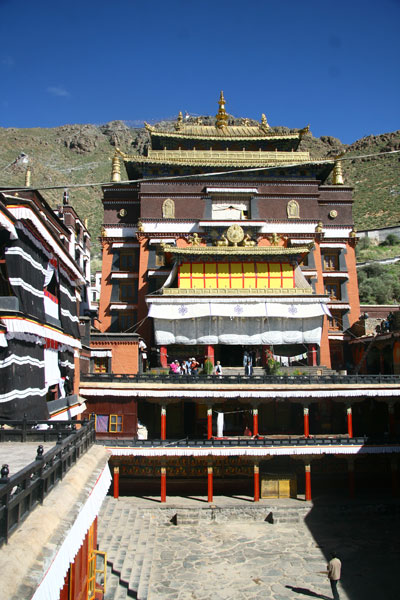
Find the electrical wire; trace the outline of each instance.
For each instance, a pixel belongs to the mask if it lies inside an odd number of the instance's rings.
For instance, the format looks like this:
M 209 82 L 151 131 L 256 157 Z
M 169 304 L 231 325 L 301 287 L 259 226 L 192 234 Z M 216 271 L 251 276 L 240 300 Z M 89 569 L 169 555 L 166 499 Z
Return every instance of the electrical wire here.
M 209 173 L 201 173 L 185 175 L 168 176 L 164 176 L 144 178 L 125 180 L 117 182 L 97 182 L 77 184 L 68 184 L 48 186 L 22 187 L 16 187 L 0 189 L 0 193 L 6 193 L 26 191 L 40 191 L 64 189 L 72 189 L 92 187 L 115 187 L 116 185 L 129 184 L 154 181 L 163 181 L 212 177 L 230 174 L 269 171 L 285 168 L 296 167 L 302 167 L 312 165 L 334 164 L 337 160 L 344 161 L 348 161 L 361 160 L 367 158 L 383 158 L 395 154 L 400 153 L 400 149 L 392 151 L 346 157 L 344 156 L 338 159 L 313 160 L 289 164 L 272 166 L 247 168 L 245 169 L 235 169 L 227 171 L 217 171 Z

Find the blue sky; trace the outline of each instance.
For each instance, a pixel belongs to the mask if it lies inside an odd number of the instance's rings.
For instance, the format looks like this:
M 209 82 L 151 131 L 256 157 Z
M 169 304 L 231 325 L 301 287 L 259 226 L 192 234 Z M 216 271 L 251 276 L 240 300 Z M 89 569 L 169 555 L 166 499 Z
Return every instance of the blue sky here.
M 232 1 L 222 0 L 196 2 L 177 0 L 147 2 L 132 0 L 70 0 L 64 4 L 42 0 L 24 2 L 0 0 L 0 127 L 52 127 L 70 123 L 103 123 L 120 118 L 133 125 L 175 117 L 180 109 L 195 115 L 215 114 L 220 90 L 224 90 L 228 111 L 234 115 L 259 119 L 264 112 L 270 124 L 302 127 L 309 123 L 314 136 L 331 135 L 349 143 L 368 134 L 378 134 L 399 129 L 400 83 L 399 38 L 400 0 L 277 1 L 265 0 Z

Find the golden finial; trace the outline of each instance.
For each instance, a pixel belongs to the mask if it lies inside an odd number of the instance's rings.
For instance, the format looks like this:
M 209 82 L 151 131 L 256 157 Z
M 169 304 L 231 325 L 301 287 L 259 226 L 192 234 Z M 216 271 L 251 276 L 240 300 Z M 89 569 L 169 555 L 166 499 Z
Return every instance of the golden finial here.
M 84 225 L 87 230 L 88 228 L 88 218 L 85 218 L 84 221 Z
M 224 98 L 223 91 L 221 91 L 220 96 L 220 98 L 218 102 L 219 106 L 219 108 L 218 112 L 216 116 L 216 127 L 221 129 L 227 126 L 228 118 L 228 116 L 225 109 L 225 103 L 226 103 Z
M 182 111 L 180 111 L 177 118 L 177 122 L 175 125 L 175 129 L 178 130 L 182 129 L 183 125 L 183 116 Z
M 269 239 L 271 245 L 273 246 L 277 246 L 279 245 L 280 235 L 279 237 L 275 231 L 268 239 Z
M 31 187 L 31 177 L 32 171 L 30 166 L 28 166 L 26 171 L 25 178 L 25 187 Z
M 114 182 L 120 182 L 121 180 L 121 172 L 120 161 L 119 157 L 116 152 L 112 160 L 112 168 L 111 181 Z
M 108 235 L 107 234 L 105 227 L 103 226 L 101 230 L 101 237 L 104 238 Z
M 319 221 L 315 229 L 316 233 L 322 233 L 323 231 L 323 222 L 321 221 Z
M 265 130 L 269 129 L 269 125 L 267 121 L 266 115 L 264 114 L 262 114 L 261 117 L 261 127 L 264 131 Z
M 189 241 L 192 246 L 200 246 L 202 241 L 199 235 L 195 232 L 192 236 L 189 236 Z
M 332 181 L 333 185 L 343 185 L 344 183 L 342 164 L 341 160 L 336 160 L 335 163 L 332 175 Z
M 350 238 L 356 238 L 357 234 L 357 231 L 355 227 L 353 227 L 353 228 L 349 235 Z
M 310 125 L 307 125 L 307 126 L 299 130 L 300 137 L 301 137 L 306 134 L 310 132 Z
M 138 220 L 137 225 L 137 231 L 139 232 L 143 232 L 144 230 L 143 224 L 141 220 Z

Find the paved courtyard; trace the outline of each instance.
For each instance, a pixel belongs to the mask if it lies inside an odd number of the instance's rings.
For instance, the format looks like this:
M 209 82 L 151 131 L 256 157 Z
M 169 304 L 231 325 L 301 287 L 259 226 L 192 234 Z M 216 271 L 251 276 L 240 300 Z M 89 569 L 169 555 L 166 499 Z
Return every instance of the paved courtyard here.
M 184 502 L 181 509 L 177 506 L 145 508 L 142 501 L 132 498 L 108 499 L 102 513 L 105 522 L 99 534 L 100 549 L 109 550 L 110 562 L 115 561 L 115 566 L 126 586 L 126 592 L 119 586 L 110 588 L 106 599 L 135 597 L 141 600 L 280 600 L 316 598 L 327 599 L 332 598 L 329 582 L 324 573 L 330 549 L 336 549 L 343 562 L 343 572 L 339 592 L 342 600 L 397 600 L 399 596 L 396 576 L 400 557 L 399 526 L 396 505 L 391 504 L 351 507 L 347 513 L 345 507 L 338 511 L 336 506 L 322 508 L 298 503 L 301 513 L 297 519 L 294 504 L 260 506 L 255 509 L 247 503 L 234 516 L 227 505 L 211 516 L 207 506 L 203 509 L 191 508 Z M 264 521 L 271 509 L 277 522 Z M 127 562 L 136 574 L 127 571 Z M 117 519 L 122 529 L 118 535 Z M 135 551 L 141 552 L 141 557 L 135 556 Z M 124 545 L 126 550 L 118 555 Z

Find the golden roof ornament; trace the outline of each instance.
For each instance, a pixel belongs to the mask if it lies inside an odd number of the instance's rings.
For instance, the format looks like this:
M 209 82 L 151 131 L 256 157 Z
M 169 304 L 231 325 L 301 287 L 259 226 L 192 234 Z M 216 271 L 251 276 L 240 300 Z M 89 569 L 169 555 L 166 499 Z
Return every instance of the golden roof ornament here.
M 280 236 L 275 232 L 268 238 L 272 246 L 278 246 L 279 244 Z
M 192 246 L 200 246 L 202 241 L 199 235 L 195 232 L 192 236 L 189 237 L 189 241 Z
M 322 233 L 323 231 L 323 222 L 321 221 L 320 220 L 317 224 L 316 229 L 315 227 L 315 232 L 318 233 Z
M 175 129 L 178 131 L 182 129 L 183 127 L 183 115 L 181 110 L 178 115 L 176 124 L 175 125 Z
M 357 234 L 357 231 L 355 227 L 354 226 L 349 235 L 350 238 L 356 238 Z
M 242 242 L 244 238 L 244 232 L 241 226 L 236 223 L 235 223 L 229 227 L 226 233 L 226 236 L 229 242 L 236 246 L 238 245 L 238 243 Z
M 120 160 L 118 155 L 116 151 L 112 160 L 112 168 L 111 181 L 114 182 L 120 182 L 121 180 L 121 171 Z
M 142 222 L 143 221 L 139 220 L 137 222 L 137 230 L 138 232 L 142 232 L 144 231 L 144 227 Z
M 344 185 L 344 180 L 343 176 L 342 163 L 340 159 L 336 159 L 332 175 L 332 181 L 333 185 Z
M 219 108 L 218 112 L 216 116 L 216 127 L 220 129 L 221 129 L 227 126 L 228 122 L 228 116 L 225 109 L 225 103 L 226 103 L 224 98 L 223 91 L 221 91 L 220 96 L 220 98 L 218 102 L 219 106 Z
M 269 129 L 270 127 L 267 121 L 266 115 L 263 113 L 261 116 L 261 129 L 265 131 Z

